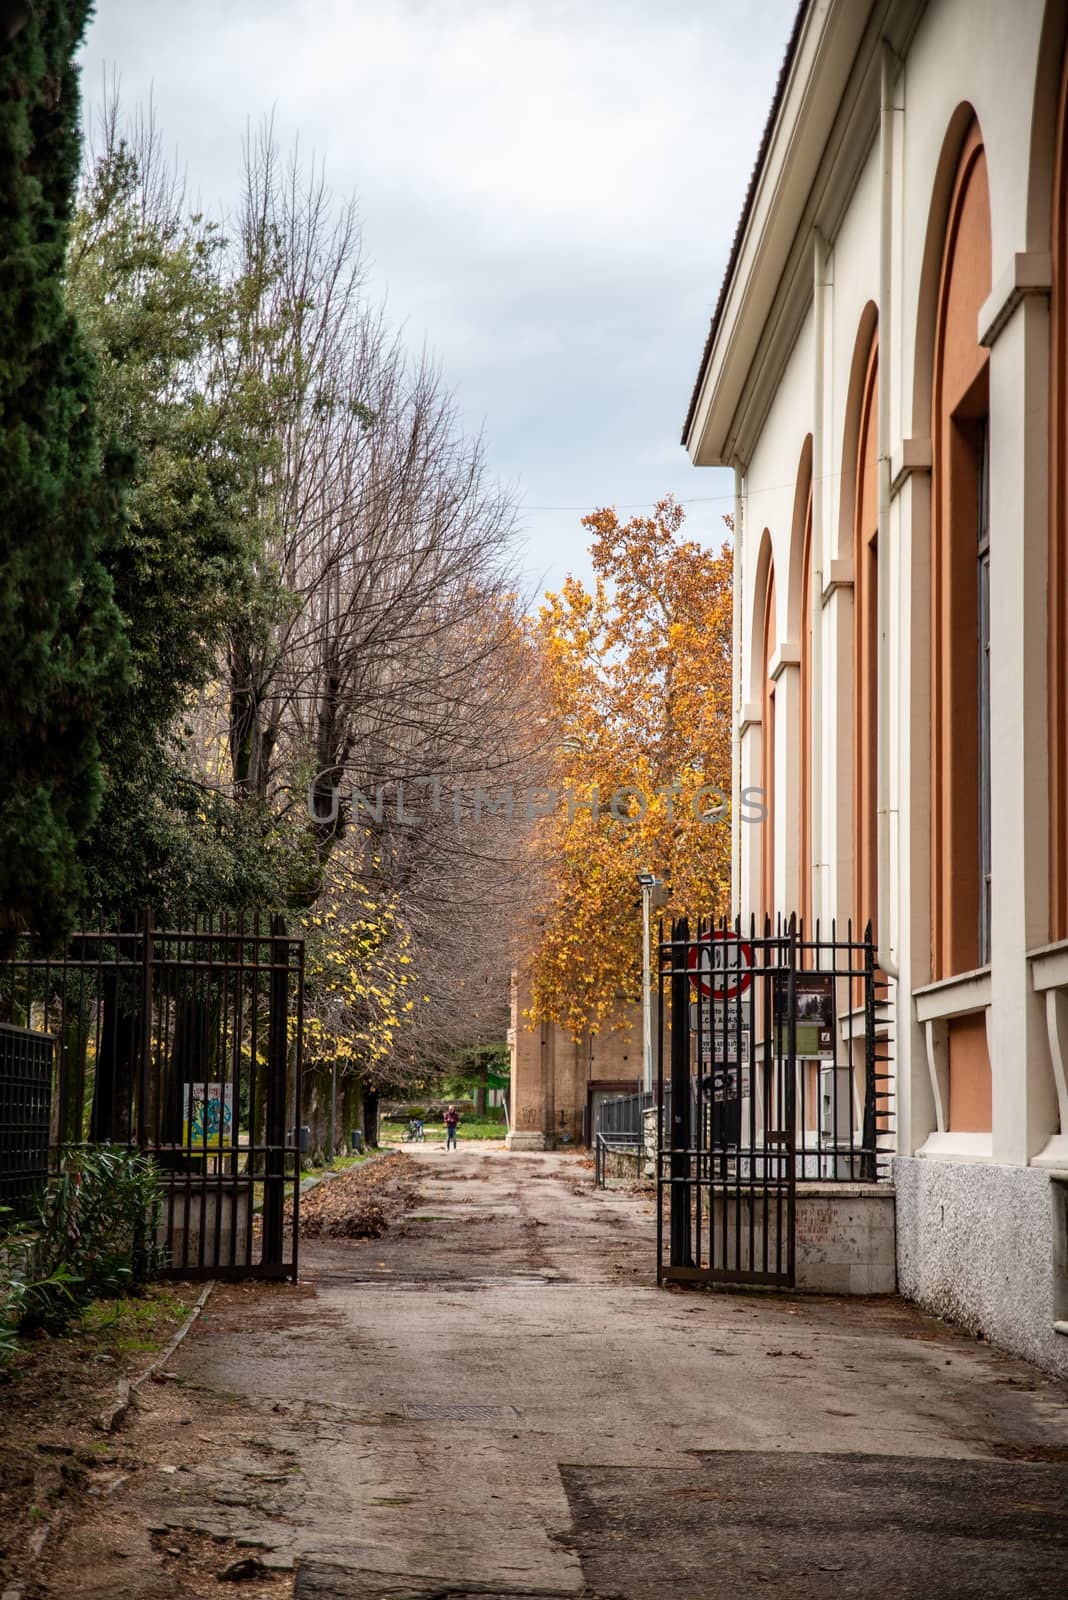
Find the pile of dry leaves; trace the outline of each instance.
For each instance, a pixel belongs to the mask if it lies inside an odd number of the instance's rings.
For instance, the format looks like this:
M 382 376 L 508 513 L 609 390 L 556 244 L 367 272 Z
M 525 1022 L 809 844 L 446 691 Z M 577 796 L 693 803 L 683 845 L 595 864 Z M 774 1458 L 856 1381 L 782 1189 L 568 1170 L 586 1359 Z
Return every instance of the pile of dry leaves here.
M 418 1164 L 405 1154 L 395 1152 L 326 1178 L 300 1199 L 300 1233 L 303 1238 L 331 1237 L 356 1239 L 377 1237 L 420 1200 L 413 1183 Z

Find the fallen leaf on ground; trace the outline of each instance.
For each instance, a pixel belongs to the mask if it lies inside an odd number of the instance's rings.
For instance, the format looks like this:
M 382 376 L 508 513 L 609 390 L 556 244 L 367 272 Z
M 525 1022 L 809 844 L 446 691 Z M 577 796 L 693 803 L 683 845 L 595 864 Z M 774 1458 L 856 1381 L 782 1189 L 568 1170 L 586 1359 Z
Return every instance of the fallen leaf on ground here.
M 300 1233 L 303 1238 L 331 1237 L 356 1239 L 379 1237 L 408 1210 L 420 1202 L 420 1197 L 411 1184 L 418 1166 L 410 1157 L 397 1152 L 334 1176 L 328 1177 L 302 1197 L 300 1203 Z

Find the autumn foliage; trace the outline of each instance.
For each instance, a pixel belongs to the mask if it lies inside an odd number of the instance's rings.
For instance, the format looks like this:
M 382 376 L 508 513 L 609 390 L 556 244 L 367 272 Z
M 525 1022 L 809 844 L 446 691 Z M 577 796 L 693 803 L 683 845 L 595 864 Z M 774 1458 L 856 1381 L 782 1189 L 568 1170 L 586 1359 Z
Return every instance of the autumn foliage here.
M 640 997 L 641 915 L 637 871 L 654 871 L 669 884 L 671 911 L 720 914 L 728 909 L 730 857 L 730 761 L 732 558 L 729 544 L 714 552 L 681 537 L 684 510 L 669 497 L 658 503 L 652 515 L 621 523 L 613 509 L 598 510 L 582 521 L 593 537 L 593 592 L 572 577 L 544 600 L 537 629 L 551 718 L 559 737 L 555 789 L 561 798 L 541 824 L 542 857 L 551 863 L 547 900 L 532 972 L 532 1015 L 556 1020 L 577 1037 L 619 1015 L 619 1000 Z

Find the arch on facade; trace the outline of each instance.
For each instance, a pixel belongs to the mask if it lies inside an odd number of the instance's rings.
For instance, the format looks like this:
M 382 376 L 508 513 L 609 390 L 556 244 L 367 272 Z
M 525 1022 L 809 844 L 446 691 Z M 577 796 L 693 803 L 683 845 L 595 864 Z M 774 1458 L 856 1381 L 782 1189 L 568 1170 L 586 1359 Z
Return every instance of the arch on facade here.
M 812 638 L 813 622 L 811 589 L 812 577 L 813 441 L 810 433 L 803 444 L 797 475 L 792 522 L 790 560 L 791 576 L 797 572 L 796 586 L 792 580 L 791 611 L 797 618 L 796 626 L 789 629 L 798 639 L 799 665 L 798 727 L 796 731 L 798 754 L 798 910 L 806 929 L 812 924 L 813 813 L 812 808 Z
M 981 966 L 985 942 L 981 934 L 981 825 L 977 800 L 984 776 L 980 721 L 978 528 L 985 491 L 986 421 L 988 410 L 988 357 L 977 338 L 978 311 L 990 292 L 990 212 L 984 147 L 978 121 L 973 118 L 960 151 L 943 244 L 932 370 L 932 668 L 931 675 L 932 933 L 933 977 L 944 978 Z
M 1032 101 L 1026 220 L 1026 248 L 1031 251 L 1047 251 L 1056 225 L 1057 201 L 1057 171 L 1061 144 L 1062 88 L 1064 58 L 1068 45 L 1068 0 L 1048 0 L 1039 41 L 1034 95 Z
M 759 707 L 761 727 L 760 748 L 760 786 L 763 790 L 766 815 L 761 825 L 759 863 L 760 882 L 757 906 L 760 915 L 775 920 L 775 684 L 769 673 L 777 645 L 777 603 L 774 560 L 770 532 L 765 527 L 759 549 L 754 594 L 751 694 L 752 703 Z
M 862 309 L 851 362 L 845 412 L 845 426 L 842 445 L 842 468 L 836 557 L 852 560 L 853 555 L 856 496 L 856 466 L 864 389 L 873 342 L 878 329 L 878 311 L 874 301 L 869 301 Z
M 878 492 L 878 336 L 876 327 L 871 332 L 858 399 L 855 454 L 852 474 L 853 506 L 851 550 L 854 584 L 852 659 L 852 877 L 850 907 L 855 930 L 862 931 L 870 920 L 875 925 L 878 888 L 877 786 L 878 717 L 878 547 L 879 525 Z
M 961 135 L 956 114 L 946 139 L 956 155 L 945 221 L 938 234 L 939 267 L 930 350 L 918 343 L 916 364 L 929 363 L 931 440 L 930 636 L 931 976 L 938 981 L 985 966 L 990 960 L 989 501 L 989 354 L 978 342 L 978 316 L 991 288 L 991 217 L 985 150 L 979 121 L 970 113 Z M 949 1020 L 949 1129 L 956 1131 L 989 1131 L 991 1124 L 991 1075 L 984 1014 L 979 1012 Z
M 915 439 L 932 439 L 932 415 L 939 307 L 941 302 L 945 245 L 949 230 L 951 208 L 957 189 L 965 143 L 978 123 L 974 107 L 968 102 L 961 102 L 951 115 L 935 171 L 921 266 L 917 304 L 911 433 Z
M 760 537 L 752 591 L 748 633 L 751 644 L 749 655 L 749 678 L 746 698 L 749 704 L 759 706 L 761 701 L 765 661 L 764 641 L 766 626 L 766 597 L 770 574 L 773 569 L 773 549 L 770 531 L 765 527 Z
M 789 572 L 785 624 L 785 637 L 791 640 L 800 638 L 800 625 L 805 596 L 802 573 L 806 519 L 812 484 L 813 435 L 807 434 L 802 445 L 795 478 L 795 488 L 792 508 L 788 562 Z

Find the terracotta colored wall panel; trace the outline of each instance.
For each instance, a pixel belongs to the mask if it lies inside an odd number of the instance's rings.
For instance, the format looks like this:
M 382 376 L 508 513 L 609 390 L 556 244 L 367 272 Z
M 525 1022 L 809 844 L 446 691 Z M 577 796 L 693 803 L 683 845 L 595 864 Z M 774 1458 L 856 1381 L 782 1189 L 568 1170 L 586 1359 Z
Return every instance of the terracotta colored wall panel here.
M 949 1112 L 950 1130 L 957 1132 L 988 1132 L 992 1126 L 992 1090 L 985 1013 L 953 1019 L 949 1025 Z
M 853 884 L 852 909 L 855 931 L 861 934 L 869 918 L 875 924 L 877 909 L 877 803 L 878 589 L 877 566 L 878 524 L 878 444 L 877 431 L 878 339 L 873 338 L 862 395 L 856 470 L 856 490 L 854 524 L 854 768 L 853 791 Z
M 978 965 L 979 929 L 977 586 L 978 466 L 975 423 L 986 413 L 986 352 L 977 343 L 978 313 L 991 288 L 990 209 L 985 155 L 977 122 L 973 124 L 964 142 L 950 207 L 939 292 L 933 388 L 932 688 L 931 713 L 932 835 L 932 975 L 936 980 L 969 970 Z
M 773 563 L 768 570 L 763 629 L 761 750 L 762 754 L 762 783 L 767 816 L 762 824 L 761 845 L 761 914 L 775 921 L 775 851 L 774 846 L 775 820 L 775 685 L 770 676 L 769 668 L 777 646 L 776 591 Z

